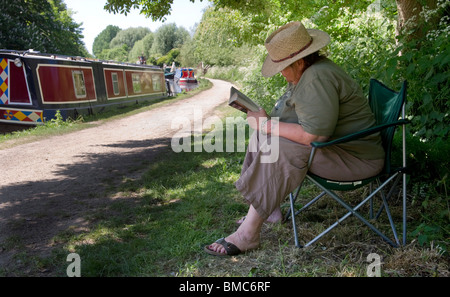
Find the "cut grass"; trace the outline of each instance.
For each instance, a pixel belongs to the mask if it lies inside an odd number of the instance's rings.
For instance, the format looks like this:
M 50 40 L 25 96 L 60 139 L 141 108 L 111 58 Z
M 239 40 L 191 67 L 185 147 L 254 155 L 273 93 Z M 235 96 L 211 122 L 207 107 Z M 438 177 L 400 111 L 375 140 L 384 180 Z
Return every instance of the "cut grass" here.
M 222 258 L 210 256 L 203 252 L 203 246 L 231 233 L 236 229 L 235 220 L 246 214 L 248 208 L 233 184 L 239 177 L 245 152 L 185 152 L 175 153 L 169 148 L 157 156 L 153 163 L 145 166 L 142 176 L 132 178 L 125 178 L 120 185 L 111 185 L 107 195 L 112 201 L 109 206 L 89 215 L 90 226 L 81 228 L 72 226 L 54 238 L 52 255 L 45 258 L 32 257 L 20 252 L 16 259 L 28 267 L 26 271 L 0 271 L 0 275 L 41 275 L 40 271 L 46 271 L 45 275 L 66 276 L 67 254 L 74 252 L 81 256 L 81 276 L 272 276 L 276 277 L 319 276 L 366 276 L 369 263 L 366 257 L 372 253 L 380 254 L 382 260 L 381 276 L 449 276 L 448 257 L 439 247 L 433 245 L 421 247 L 411 235 L 407 247 L 391 248 L 352 216 L 317 243 L 306 249 L 294 248 L 292 231 L 289 224 L 265 224 L 262 231 L 261 248 L 236 257 Z M 298 226 L 301 239 L 308 240 L 335 220 L 343 211 L 337 205 L 324 197 L 312 210 L 299 217 Z M 423 215 L 410 208 L 407 218 L 412 226 Z M 7 251 L 13 246 L 20 249 L 19 238 L 11 238 L 1 247 Z M 361 192 L 356 191 L 345 196 L 347 202 L 353 204 L 361 199 Z M 317 190 L 306 183 L 301 196 L 313 196 Z M 394 201 L 394 205 L 391 210 L 395 218 L 400 221 L 400 201 Z M 386 222 L 381 220 L 376 226 L 382 229 L 388 228 Z M 360 213 L 368 213 L 362 209 Z
M 357 220 L 351 217 L 313 246 L 305 249 L 294 248 L 292 232 L 289 224 L 265 224 L 262 233 L 261 248 L 236 257 L 218 258 L 203 253 L 203 246 L 231 233 L 236 229 L 235 221 L 247 212 L 248 207 L 232 183 L 238 179 L 245 153 L 195 152 L 174 153 L 169 148 L 166 153 L 161 154 L 139 179 L 125 181 L 110 194 L 116 198 L 104 215 L 91 230 L 73 234 L 64 234 L 58 241 L 64 245 L 54 255 L 60 257 L 74 251 L 81 256 L 83 276 L 266 276 L 273 277 L 322 276 L 366 276 L 369 263 L 366 256 L 376 252 L 382 259 L 381 276 L 449 276 L 448 259 L 438 247 L 422 248 L 414 241 L 402 248 L 391 248 Z M 318 201 L 313 210 L 300 218 L 299 223 L 300 238 L 307 239 L 320 232 L 340 215 L 342 210 L 329 200 Z M 345 197 L 351 204 L 360 199 L 361 192 L 354 192 Z M 316 190 L 308 184 L 302 190 L 302 196 L 312 196 Z M 383 220 L 377 225 L 383 229 L 389 227 Z M 395 205 L 392 211 L 395 217 L 400 208 Z M 121 196 L 129 198 L 121 200 Z M 65 271 L 59 273 L 64 276 Z

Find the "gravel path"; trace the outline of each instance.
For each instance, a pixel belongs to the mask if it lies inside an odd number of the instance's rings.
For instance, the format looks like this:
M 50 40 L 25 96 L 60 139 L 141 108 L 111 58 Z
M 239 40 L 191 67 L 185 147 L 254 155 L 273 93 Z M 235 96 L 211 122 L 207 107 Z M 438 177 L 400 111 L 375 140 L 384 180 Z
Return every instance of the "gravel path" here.
M 121 119 L 106 122 L 98 126 L 71 133 L 0 150 L 0 157 L 2 168 L 0 175 L 0 270 L 21 269 L 17 258 L 13 257 L 16 253 L 24 251 L 28 254 L 43 256 L 48 255 L 54 245 L 53 238 L 69 228 L 74 231 L 89 228 L 89 222 L 86 218 L 91 214 L 107 206 L 109 202 L 117 198 L 104 195 L 109 185 L 118 183 L 125 178 L 136 178 L 143 169 L 150 164 L 155 155 L 169 149 L 171 138 L 180 128 L 171 129 L 171 123 L 178 117 L 190 118 L 191 123 L 202 114 L 204 118 L 213 114 L 215 108 L 227 101 L 231 84 L 220 80 L 210 80 L 215 84 L 212 88 L 187 99 Z

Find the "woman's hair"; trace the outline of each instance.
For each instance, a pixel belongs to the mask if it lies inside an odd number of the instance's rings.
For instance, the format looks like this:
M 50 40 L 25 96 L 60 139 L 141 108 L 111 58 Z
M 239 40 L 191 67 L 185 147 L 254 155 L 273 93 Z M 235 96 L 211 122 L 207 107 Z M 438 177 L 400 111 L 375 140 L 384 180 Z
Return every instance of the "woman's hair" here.
M 327 54 L 321 50 L 320 50 L 302 58 L 304 62 L 304 67 L 302 71 L 304 71 L 312 65 L 317 62 L 325 58 L 326 58 Z M 292 67 L 293 64 L 299 61 L 299 59 L 288 66 L 288 67 Z
M 303 57 L 303 59 L 305 63 L 305 70 L 312 65 L 318 61 L 324 59 L 326 56 L 326 54 L 320 51 L 317 51 L 307 56 Z

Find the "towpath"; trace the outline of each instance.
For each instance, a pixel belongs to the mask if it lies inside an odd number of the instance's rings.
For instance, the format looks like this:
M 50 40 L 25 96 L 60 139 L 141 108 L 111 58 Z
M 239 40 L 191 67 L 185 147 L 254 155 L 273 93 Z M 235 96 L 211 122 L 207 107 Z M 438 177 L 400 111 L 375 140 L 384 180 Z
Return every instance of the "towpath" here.
M 97 126 L 64 135 L 56 136 L 6 149 L 0 150 L 0 158 L 2 166 L 0 173 L 0 274 L 6 270 L 8 275 L 26 275 L 26 269 L 14 255 L 22 251 L 32 255 L 47 256 L 51 251 L 55 236 L 69 229 L 74 232 L 89 228 L 89 215 L 103 208 L 116 197 L 108 197 L 104 194 L 109 185 L 119 183 L 125 178 L 136 178 L 145 167 L 151 163 L 156 154 L 166 151 L 170 146 L 171 137 L 179 131 L 171 128 L 173 120 L 178 117 L 188 118 L 192 122 L 200 116 L 206 117 L 212 115 L 217 107 L 227 101 L 231 84 L 220 80 L 212 80 L 213 87 L 190 98 L 124 118 L 105 122 Z

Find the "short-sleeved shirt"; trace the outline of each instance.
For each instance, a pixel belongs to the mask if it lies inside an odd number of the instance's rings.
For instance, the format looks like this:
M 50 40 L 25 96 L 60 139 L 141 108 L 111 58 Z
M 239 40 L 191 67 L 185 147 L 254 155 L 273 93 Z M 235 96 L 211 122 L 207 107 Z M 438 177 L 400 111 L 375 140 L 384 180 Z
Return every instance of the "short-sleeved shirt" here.
M 344 70 L 328 59 L 324 58 L 318 61 L 305 70 L 299 82 L 295 85 L 289 84 L 284 94 L 276 103 L 271 113 L 271 117 L 279 117 L 280 122 L 299 123 L 307 133 L 319 136 L 329 136 L 331 140 L 371 127 L 375 124 L 374 116 L 360 86 Z M 384 152 L 379 133 L 356 140 L 338 146 L 361 159 L 384 159 Z

